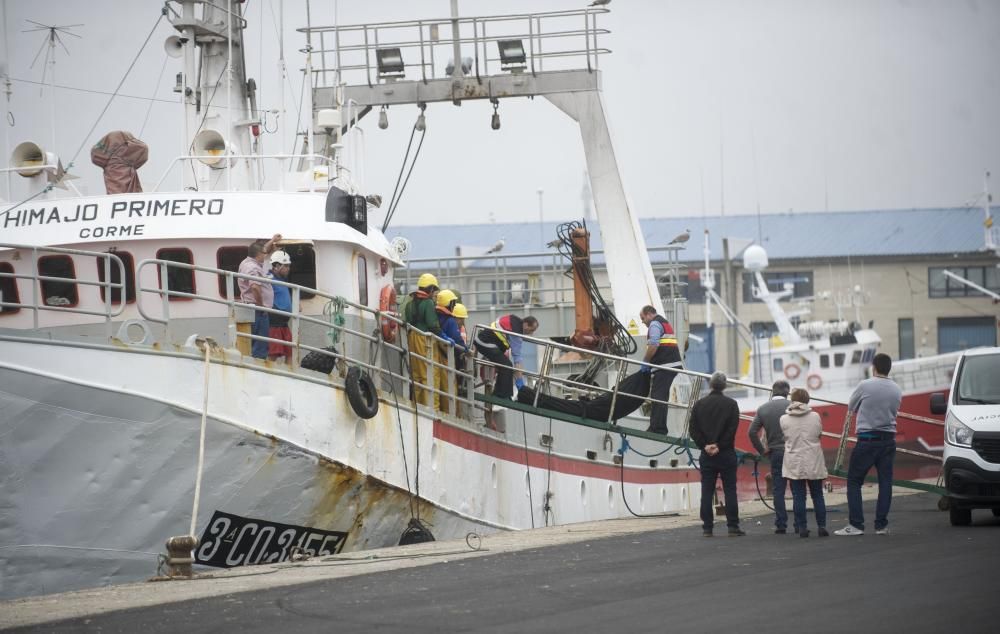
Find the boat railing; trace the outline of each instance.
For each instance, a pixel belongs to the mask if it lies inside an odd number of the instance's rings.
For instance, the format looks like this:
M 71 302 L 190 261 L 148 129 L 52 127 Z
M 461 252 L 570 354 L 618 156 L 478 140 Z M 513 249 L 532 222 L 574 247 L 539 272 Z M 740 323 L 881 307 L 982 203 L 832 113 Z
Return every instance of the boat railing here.
M 285 175 L 288 161 L 307 161 L 311 164 L 327 165 L 328 169 L 326 181 L 332 181 L 338 174 L 334 160 L 328 156 L 317 154 L 244 154 L 226 153 L 224 154 L 196 155 L 180 155 L 173 158 L 168 164 L 152 191 L 159 191 L 177 165 L 185 165 L 195 162 L 204 163 L 208 165 L 219 163 L 230 163 L 234 161 L 243 160 L 258 163 L 269 161 L 278 162 L 280 169 L 278 174 Z M 325 191 L 326 184 L 322 187 L 314 185 L 316 179 L 311 175 L 309 179 L 310 186 L 305 190 L 310 191 Z M 286 180 L 281 176 L 278 180 L 278 191 L 285 191 Z M 219 170 L 219 174 L 224 174 L 226 170 Z M 339 171 L 345 171 L 342 166 Z
M 320 290 L 289 282 L 221 269 L 159 259 L 147 259 L 137 263 L 136 280 L 148 278 L 161 280 L 160 285 L 152 287 L 140 283 L 137 287 L 137 309 L 143 319 L 164 326 L 164 339 L 171 342 L 177 335 L 178 319 L 172 315 L 177 299 L 201 301 L 219 306 L 227 321 L 227 346 L 239 347 L 239 340 L 289 346 L 293 352 L 287 369 L 301 368 L 305 356 L 310 354 L 328 361 L 312 362 L 310 366 L 346 369 L 346 365 L 356 365 L 384 379 L 395 392 L 397 385 L 409 385 L 411 392 L 424 391 L 436 395 L 439 402 L 454 401 L 464 405 L 455 414 L 468 420 L 476 406 L 470 390 L 459 390 L 470 383 L 471 374 L 456 368 L 456 355 L 461 353 L 449 341 L 430 333 L 416 331 L 393 312 L 375 309 Z M 239 279 L 288 288 L 291 298 L 290 311 L 263 307 L 241 301 L 233 292 Z M 170 289 L 169 284 L 171 268 L 224 276 L 227 296 L 221 297 Z M 253 321 L 253 310 L 287 317 L 291 341 L 255 334 L 239 326 Z M 429 367 L 428 384 L 415 382 L 411 368 L 413 358 Z M 303 310 L 303 293 L 326 304 L 321 314 L 310 314 Z M 409 332 L 425 338 L 427 353 L 422 355 L 407 346 Z M 324 333 L 333 345 L 323 346 L 306 331 L 310 329 Z M 385 358 L 387 351 L 395 352 L 398 370 Z M 154 277 L 141 275 L 148 268 L 155 268 L 159 274 Z M 439 373 L 446 377 L 446 381 L 434 382 Z M 155 297 L 155 308 L 144 300 Z M 399 333 L 388 339 L 385 332 Z M 353 315 L 355 326 L 348 318 Z M 447 383 L 443 390 L 439 383 Z
M 401 291 L 405 292 L 415 289 L 417 277 L 424 273 L 433 273 L 443 288 L 460 288 L 467 307 L 478 309 L 501 306 L 561 306 L 572 305 L 574 297 L 570 263 L 559 253 L 549 251 L 512 254 L 488 254 L 409 259 L 397 282 Z M 687 295 L 686 267 L 677 260 L 680 247 L 674 246 L 649 247 L 654 275 L 659 281 L 661 295 L 666 301 Z M 598 283 L 598 287 L 606 299 L 612 300 L 610 283 Z M 592 256 L 596 267 L 600 267 L 604 250 L 594 250 Z
M 598 16 L 609 11 L 603 7 L 586 7 L 581 9 L 492 16 L 467 17 L 310 27 L 298 29 L 306 35 L 312 55 L 318 85 L 331 86 L 342 84 L 372 86 L 401 79 L 411 70 L 423 82 L 452 78 L 446 63 L 462 64 L 462 75 L 479 79 L 501 72 L 538 74 L 546 71 L 575 69 L 598 70 L 600 56 L 611 52 L 601 44 L 601 37 L 611 32 L 597 25 Z M 387 62 L 386 51 L 394 52 L 391 64 Z M 460 51 L 461 60 L 454 60 L 456 46 Z
M 126 304 L 124 279 L 126 279 L 124 262 L 112 252 L 103 253 L 67 248 L 35 246 L 0 242 L 0 249 L 15 249 L 15 259 L 23 259 L 22 252 L 30 254 L 31 271 L 24 273 L 0 271 L 0 279 L 23 280 L 30 282 L 31 293 L 30 298 L 17 297 L 18 301 L 0 296 L 0 310 L 6 309 L 17 310 L 24 309 L 32 311 L 32 327 L 37 331 L 40 326 L 40 312 L 45 311 L 55 313 L 69 313 L 100 317 L 105 320 L 107 336 L 111 336 L 113 319 L 123 314 Z M 76 255 L 95 257 L 99 264 L 98 280 L 81 277 L 68 277 L 40 274 L 39 260 L 45 256 Z M 80 285 L 100 288 L 103 310 L 80 307 L 68 298 L 60 296 L 41 297 L 46 283 L 50 284 Z

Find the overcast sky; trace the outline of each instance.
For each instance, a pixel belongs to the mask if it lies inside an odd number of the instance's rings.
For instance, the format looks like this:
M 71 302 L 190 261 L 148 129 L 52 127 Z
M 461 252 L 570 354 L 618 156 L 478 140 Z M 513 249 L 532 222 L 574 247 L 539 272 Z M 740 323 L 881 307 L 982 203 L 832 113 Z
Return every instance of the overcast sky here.
M 841 210 L 958 206 L 977 200 L 986 168 L 1000 174 L 1000 0 L 983 0 L 614 0 L 599 26 L 612 30 L 602 43 L 614 52 L 601 60 L 604 94 L 626 190 L 641 217 L 713 214 L 730 213 Z M 585 164 L 576 125 L 543 99 L 501 102 L 502 129 L 491 131 L 489 103 L 433 104 L 427 110 L 427 138 L 394 225 L 538 220 L 540 188 L 546 220 L 580 218 Z M 158 17 L 161 1 L 6 0 L 5 47 L 12 79 L 38 81 L 42 78 L 41 59 L 29 68 L 45 36 L 28 30 L 28 19 L 47 24 L 82 24 L 57 52 L 56 84 L 88 90 L 112 92 Z M 118 98 L 90 138 L 83 138 L 105 104 L 105 96 L 61 88 L 56 91 L 58 114 L 56 150 L 66 163 L 83 146 L 74 170 L 92 193 L 102 191 L 100 171 L 89 162 L 89 146 L 110 129 L 127 129 L 150 143 L 151 159 L 140 175 L 149 190 L 180 149 L 178 108 L 172 88 L 181 60 L 170 59 L 164 68 L 163 40 L 174 31 L 163 21 L 120 92 L 127 95 L 156 98 L 146 124 L 148 100 Z M 262 108 L 279 108 L 281 99 L 276 60 L 279 0 L 249 0 L 248 73 L 258 81 Z M 373 116 L 363 121 L 367 139 L 366 190 L 390 197 L 417 108 L 392 108 L 389 130 L 378 130 Z M 51 146 L 48 89 L 16 80 L 4 150 L 29 137 Z M 340 23 L 448 17 L 449 0 L 340 0 L 337 4 Z M 463 0 L 459 10 L 465 16 L 579 8 L 583 0 Z M 286 50 L 291 70 L 301 68 L 303 36 L 293 30 L 305 23 L 305 0 L 285 0 Z M 332 24 L 334 2 L 312 2 L 313 23 Z M 299 99 L 300 75 L 285 89 L 288 109 Z M 282 140 L 270 135 L 265 151 L 279 152 Z

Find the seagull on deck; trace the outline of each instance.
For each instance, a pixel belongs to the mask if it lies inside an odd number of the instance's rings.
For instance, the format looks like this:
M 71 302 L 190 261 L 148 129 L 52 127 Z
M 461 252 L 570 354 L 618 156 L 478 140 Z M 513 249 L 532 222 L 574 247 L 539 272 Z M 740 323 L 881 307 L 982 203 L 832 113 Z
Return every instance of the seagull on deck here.
M 485 254 L 494 254 L 500 252 L 504 248 L 505 244 L 505 240 L 502 236 L 496 243 L 485 252 Z
M 593 0 L 593 2 L 591 2 L 589 6 L 605 6 L 609 4 L 610 4 L 611 0 Z
M 673 238 L 668 244 L 669 245 L 686 243 L 690 238 L 690 229 L 687 229 L 682 233 Z

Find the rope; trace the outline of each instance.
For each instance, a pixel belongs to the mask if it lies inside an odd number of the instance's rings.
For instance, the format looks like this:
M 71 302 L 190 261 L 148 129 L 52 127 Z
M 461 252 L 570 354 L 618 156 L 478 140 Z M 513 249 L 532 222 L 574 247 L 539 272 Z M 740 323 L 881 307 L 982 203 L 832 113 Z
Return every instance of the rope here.
M 204 374 L 204 388 L 202 413 L 200 431 L 198 462 L 196 473 L 195 489 L 189 535 L 196 536 L 195 532 L 201 493 L 201 485 L 204 465 L 205 441 L 207 422 L 207 411 L 209 392 L 210 355 L 211 347 L 210 340 L 205 339 L 204 344 L 205 355 Z
M 54 184 L 47 184 L 46 187 L 25 199 L 2 211 L 1 213 L 5 214 L 10 211 L 21 206 L 30 201 L 50 191 L 54 188 Z

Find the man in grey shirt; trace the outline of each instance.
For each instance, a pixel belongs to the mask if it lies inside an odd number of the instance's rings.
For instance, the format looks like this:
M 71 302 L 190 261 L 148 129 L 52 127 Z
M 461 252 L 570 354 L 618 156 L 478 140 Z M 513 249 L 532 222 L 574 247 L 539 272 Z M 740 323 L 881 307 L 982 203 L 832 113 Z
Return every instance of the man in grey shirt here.
M 896 419 L 902 399 L 902 392 L 898 385 L 888 378 L 892 363 L 888 355 L 880 353 L 873 357 L 873 377 L 861 382 L 851 396 L 848 407 L 849 411 L 856 414 L 856 430 L 857 442 L 852 452 L 848 468 L 847 481 L 847 493 L 849 512 L 849 525 L 834 534 L 845 536 L 863 535 L 865 529 L 861 493 L 861 487 L 869 471 L 874 465 L 878 478 L 878 494 L 874 526 L 876 534 L 885 536 L 889 533 L 887 516 L 891 505 L 894 456 L 896 449 L 895 441 Z
M 787 398 L 791 388 L 787 381 L 779 380 L 772 385 L 772 399 L 758 408 L 749 429 L 749 438 L 759 456 L 767 456 L 770 462 L 773 487 L 773 502 L 775 514 L 775 534 L 785 534 L 787 526 L 787 512 L 785 502 L 786 481 L 782 475 L 784 451 L 784 437 L 780 424 L 780 417 L 785 414 L 790 402 Z M 767 442 L 767 448 L 762 444 L 759 433 L 763 426 Z

